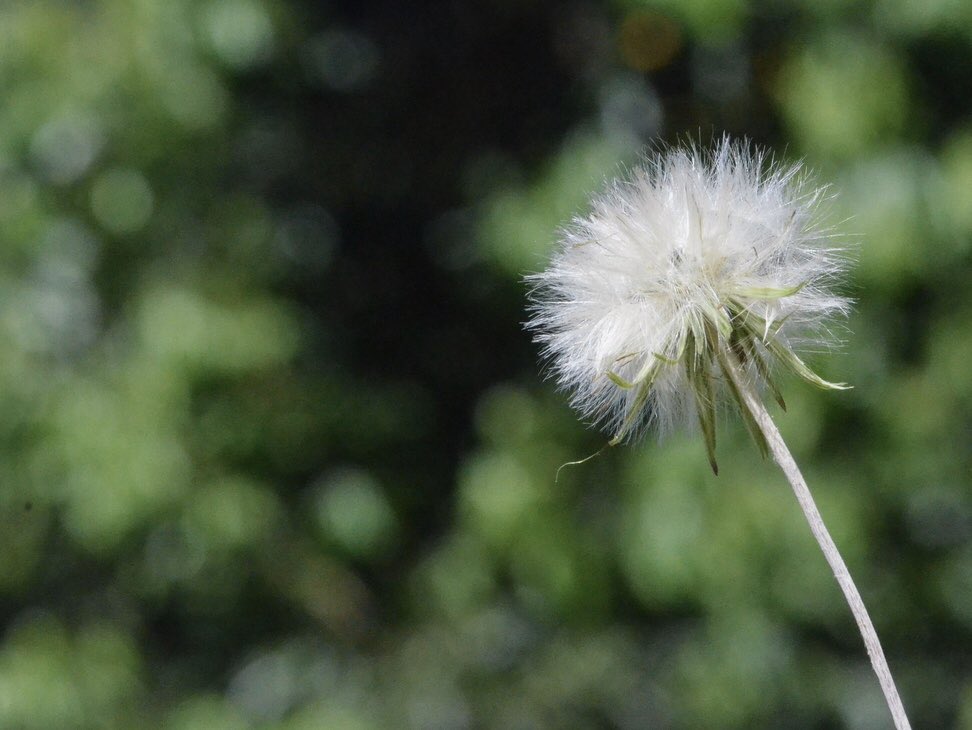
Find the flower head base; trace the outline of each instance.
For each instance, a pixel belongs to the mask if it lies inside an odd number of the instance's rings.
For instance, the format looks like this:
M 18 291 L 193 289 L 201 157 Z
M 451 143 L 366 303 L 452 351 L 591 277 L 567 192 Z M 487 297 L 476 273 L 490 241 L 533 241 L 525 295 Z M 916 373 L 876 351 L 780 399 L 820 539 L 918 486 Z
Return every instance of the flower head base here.
M 847 312 L 849 301 L 830 290 L 846 263 L 819 222 L 817 211 L 823 191 L 810 185 L 800 165 L 785 167 L 770 161 L 761 150 L 724 138 L 707 154 L 695 148 L 666 150 L 652 156 L 626 180 L 615 183 L 593 201 L 591 211 L 563 231 L 560 245 L 547 270 L 527 278 L 533 284 L 530 328 L 534 330 L 560 386 L 572 391 L 572 403 L 585 417 L 610 429 L 612 445 L 638 436 L 652 424 L 665 431 L 696 412 L 714 468 L 716 402 L 723 390 L 741 407 L 740 395 L 726 369 L 735 366 L 785 405 L 771 374 L 774 363 L 783 366 L 820 388 L 845 388 L 822 380 L 803 363 L 794 349 L 831 344 L 830 318 Z M 740 408 L 755 439 L 765 453 L 765 442 L 746 408 Z

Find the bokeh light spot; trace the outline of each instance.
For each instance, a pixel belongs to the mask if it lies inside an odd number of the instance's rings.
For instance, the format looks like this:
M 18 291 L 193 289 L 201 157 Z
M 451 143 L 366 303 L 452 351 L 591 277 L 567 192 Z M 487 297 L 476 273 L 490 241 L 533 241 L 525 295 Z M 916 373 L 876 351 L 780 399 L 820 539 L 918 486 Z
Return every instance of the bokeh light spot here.
M 68 114 L 53 119 L 44 124 L 32 137 L 30 150 L 32 158 L 44 177 L 56 184 L 66 184 L 76 181 L 86 172 L 95 159 L 103 144 L 103 140 L 100 128 L 96 120 L 89 116 L 81 114 Z
M 222 550 L 238 549 L 257 542 L 269 532 L 278 514 L 278 505 L 271 491 L 259 484 L 243 477 L 227 477 L 200 488 L 193 493 L 187 507 L 186 519 L 188 524 L 201 533 L 212 547 Z
M 148 350 L 162 362 L 180 365 L 192 371 L 229 374 L 269 367 L 287 360 L 296 349 L 298 332 L 288 312 L 271 301 L 252 301 L 234 306 L 221 305 L 203 298 L 189 290 L 161 287 L 146 296 L 141 308 L 138 325 L 142 341 Z
M 204 29 L 211 47 L 220 59 L 228 65 L 239 68 L 251 66 L 269 58 L 273 43 L 273 25 L 265 8 L 259 0 L 216 0 L 209 4 L 204 15 Z
M 98 176 L 91 188 L 91 209 L 95 217 L 104 228 L 115 234 L 127 234 L 136 232 L 146 224 L 152 213 L 154 202 L 153 193 L 145 177 L 137 170 L 127 169 L 111 169 Z
M 379 484 L 369 473 L 356 469 L 344 469 L 330 476 L 318 487 L 314 508 L 317 521 L 323 535 L 348 553 L 357 557 L 367 558 L 380 557 L 392 546 L 397 527 L 395 516 Z
M 509 546 L 514 541 L 519 530 L 523 527 L 524 519 L 536 509 L 541 499 L 537 486 L 526 469 L 510 454 L 498 453 L 474 457 L 465 464 L 460 475 L 460 508 L 474 530 L 493 547 L 502 548 Z
M 630 135 L 639 140 L 649 140 L 661 131 L 664 118 L 663 106 L 654 88 L 641 77 L 630 73 L 606 82 L 600 90 L 601 124 L 606 132 L 615 136 Z
M 796 139 L 805 150 L 842 159 L 852 157 L 891 139 L 903 128 L 908 114 L 908 83 L 900 60 L 891 47 L 847 34 L 829 34 L 804 47 L 785 64 L 780 74 L 778 95 L 782 105 L 782 111 Z

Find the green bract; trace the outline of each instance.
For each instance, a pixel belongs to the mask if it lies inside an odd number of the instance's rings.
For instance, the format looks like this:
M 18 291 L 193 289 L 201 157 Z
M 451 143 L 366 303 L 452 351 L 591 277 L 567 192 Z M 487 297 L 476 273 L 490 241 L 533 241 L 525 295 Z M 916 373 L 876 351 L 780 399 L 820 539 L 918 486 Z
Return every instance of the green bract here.
M 716 378 L 724 382 L 732 399 L 762 455 L 767 456 L 765 437 L 753 421 L 732 378 L 728 376 L 728 358 L 733 358 L 745 368 L 751 367 L 782 409 L 786 411 L 786 404 L 772 371 L 772 365 L 779 365 L 815 387 L 827 390 L 844 390 L 852 387 L 846 384 L 829 382 L 812 371 L 778 335 L 785 321 L 770 322 L 754 312 L 744 299 L 781 299 L 799 292 L 805 284 L 784 289 L 753 288 L 740 291 L 738 297 L 731 297 L 723 304 L 711 310 L 711 317 L 705 316 L 698 327 L 690 328 L 678 349 L 679 355 L 673 359 L 654 353 L 636 379 L 627 381 L 614 371 L 607 371 L 606 376 L 619 387 L 625 389 L 637 389 L 635 404 L 628 417 L 609 442 L 613 447 L 625 439 L 649 396 L 654 383 L 666 368 L 683 368 L 686 379 L 691 386 L 710 465 L 714 473 L 719 473 L 716 457 Z

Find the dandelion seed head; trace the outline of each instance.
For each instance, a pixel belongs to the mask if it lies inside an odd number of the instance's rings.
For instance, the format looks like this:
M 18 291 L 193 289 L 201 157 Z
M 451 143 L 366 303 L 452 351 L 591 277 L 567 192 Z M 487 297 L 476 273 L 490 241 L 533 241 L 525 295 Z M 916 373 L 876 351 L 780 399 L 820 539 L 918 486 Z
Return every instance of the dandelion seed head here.
M 572 404 L 586 419 L 611 431 L 614 442 L 635 438 L 650 426 L 664 433 L 698 413 L 704 429 L 713 428 L 715 400 L 725 387 L 720 358 L 734 357 L 754 384 L 777 391 L 770 372 L 779 363 L 820 387 L 837 387 L 812 374 L 795 353 L 832 346 L 832 318 L 847 313 L 849 300 L 832 292 L 848 261 L 823 221 L 821 207 L 828 197 L 800 164 L 782 165 L 751 144 L 722 138 L 708 152 L 695 147 L 666 149 L 649 155 L 641 165 L 593 199 L 588 213 L 566 226 L 547 270 L 527 277 L 532 286 L 529 327 L 542 347 L 551 374 L 570 395 Z

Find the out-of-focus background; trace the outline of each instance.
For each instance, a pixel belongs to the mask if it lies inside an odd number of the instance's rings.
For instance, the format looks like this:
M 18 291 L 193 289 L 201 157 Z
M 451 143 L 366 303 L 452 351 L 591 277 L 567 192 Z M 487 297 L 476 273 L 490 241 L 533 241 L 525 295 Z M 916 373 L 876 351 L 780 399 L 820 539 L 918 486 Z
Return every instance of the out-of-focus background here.
M 179 0 L 5 0 L 0 18 L 0 727 L 27 730 L 78 728 L 197 730 L 644 728 L 887 728 L 891 724 L 854 623 L 782 476 L 757 455 L 737 421 L 723 419 L 717 479 L 695 435 L 611 450 L 553 480 L 557 465 L 600 449 L 605 437 L 583 427 L 537 370 L 537 350 L 523 330 L 526 272 L 541 269 L 560 225 L 651 141 L 744 134 L 789 159 L 804 158 L 840 194 L 833 217 L 859 242 L 859 262 L 846 291 L 859 301 L 843 353 L 814 361 L 825 377 L 854 383 L 850 393 L 821 393 L 787 380 L 789 411 L 778 420 L 862 589 L 916 728 L 972 728 L 972 4 L 958 0 L 572 0 L 385 1 Z

